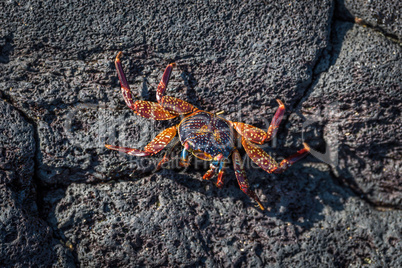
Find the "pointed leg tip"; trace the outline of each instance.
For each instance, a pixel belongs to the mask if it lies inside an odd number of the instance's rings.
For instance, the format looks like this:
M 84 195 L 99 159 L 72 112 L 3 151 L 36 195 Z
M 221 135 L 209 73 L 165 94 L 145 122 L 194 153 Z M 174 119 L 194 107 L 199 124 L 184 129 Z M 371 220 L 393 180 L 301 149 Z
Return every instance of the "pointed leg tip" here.
M 309 152 L 310 151 L 310 147 L 307 143 L 303 143 L 304 147 L 304 149 L 305 149 Z
M 223 183 L 215 183 L 215 185 L 217 188 L 222 189 L 223 187 Z
M 120 61 L 120 57 L 121 58 L 123 54 L 122 51 L 119 51 L 116 57 L 116 61 Z
M 276 100 L 280 107 L 284 108 L 285 107 L 282 101 L 278 99 L 276 99 Z
M 105 143 L 105 147 L 109 149 L 111 149 L 112 145 L 106 144 Z
M 174 68 L 177 66 L 175 62 L 171 63 L 169 64 Z
M 265 211 L 265 207 L 260 203 L 258 203 L 259 206 L 262 211 Z

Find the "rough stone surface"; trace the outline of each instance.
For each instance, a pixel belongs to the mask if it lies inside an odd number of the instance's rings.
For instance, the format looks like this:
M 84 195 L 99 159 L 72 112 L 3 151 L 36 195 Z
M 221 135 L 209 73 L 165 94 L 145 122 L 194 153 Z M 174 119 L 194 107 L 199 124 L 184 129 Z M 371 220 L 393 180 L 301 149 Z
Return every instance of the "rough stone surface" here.
M 276 179 L 266 179 L 263 172 L 252 172 L 249 179 L 259 184 L 257 192 L 270 207 L 270 212 L 262 213 L 245 202 L 244 197 L 232 177 L 223 190 L 218 190 L 210 183 L 201 181 L 200 174 L 178 176 L 176 172 L 165 171 L 157 175 L 148 176 L 134 182 L 124 181 L 100 185 L 72 184 L 68 187 L 63 198 L 55 203 L 55 214 L 51 213 L 49 221 L 54 223 L 77 249 L 78 258 L 82 266 L 158 266 L 187 266 L 198 265 L 211 267 L 222 266 L 286 266 L 297 265 L 310 267 L 319 264 L 342 267 L 353 266 L 358 267 L 369 264 L 379 267 L 396 267 L 402 260 L 398 253 L 400 246 L 401 217 L 399 211 L 382 212 L 374 210 L 366 203 L 329 179 L 329 168 L 322 164 L 310 165 L 304 164 L 302 170 L 290 171 Z
M 327 126 L 333 125 L 335 128 L 324 130 L 324 138 L 338 154 L 337 165 L 333 167 L 335 174 L 373 203 L 379 205 L 402 207 L 402 183 L 401 178 L 402 150 L 401 109 L 402 90 L 401 53 L 400 47 L 384 37 L 369 29 L 348 23 L 336 23 L 334 26 L 335 32 L 332 49 L 334 55 L 329 70 L 321 75 L 303 103 L 303 111 L 308 114 L 326 122 Z
M 134 142 L 145 137 L 137 134 L 144 121 L 117 120 L 116 105 L 123 105 L 112 60 L 120 49 L 125 53 L 124 62 L 132 88 L 145 99 L 155 100 L 155 88 L 167 63 L 175 59 L 179 67 L 170 85 L 169 94 L 186 100 L 206 110 L 215 111 L 223 110 L 239 119 L 244 116 L 257 115 L 270 118 L 277 105 L 275 98 L 281 98 L 290 109 L 303 94 L 305 88 L 311 81 L 313 68 L 323 49 L 327 45 L 333 6 L 330 1 L 305 3 L 246 3 L 242 1 L 231 3 L 199 2 L 195 4 L 150 2 L 146 4 L 135 2 L 126 6 L 111 5 L 107 2 L 94 4 L 56 4 L 49 2 L 31 2 L 23 6 L 5 4 L 4 13 L 15 14 L 10 21 L 3 21 L 8 26 L 3 34 L 6 43 L 12 44 L 13 48 L 5 53 L 6 63 L 2 67 L 4 81 L 0 83 L 17 106 L 38 122 L 41 156 L 38 175 L 45 184 L 68 184 L 72 181 L 94 180 L 105 175 L 104 167 L 115 165 L 103 145 L 106 138 L 114 135 L 116 124 L 127 125 L 128 129 L 123 131 L 132 145 L 144 146 L 145 140 L 140 144 Z M 98 106 L 107 106 L 107 115 L 100 110 Z M 125 142 L 123 137 L 119 137 L 120 142 Z
M 33 183 L 34 163 L 35 141 L 33 137 L 33 127 L 23 119 L 23 117 L 9 104 L 0 99 L 0 114 L 3 114 L 0 123 L 0 237 L 0 263 L 2 267 L 23 267 L 34 266 L 39 264 L 47 266 L 57 263 L 57 255 L 54 249 L 58 246 L 53 238 L 52 233 L 47 223 L 39 217 L 36 202 L 35 188 Z
M 381 30 L 385 33 L 395 37 L 401 41 L 402 39 L 402 6 L 401 1 L 395 0 L 382 1 L 380 0 L 337 0 L 337 15 L 341 18 L 351 20 L 356 19 L 356 22 L 363 24 L 367 24 Z
M 122 5 L 117 2 L 86 1 L 76 2 L 32 1 L 28 2 L 4 1 L 0 3 L 0 97 L 10 103 L 4 111 L 5 118 L 15 118 L 27 127 L 27 133 L 12 135 L 12 119 L 3 121 L 0 137 L 13 136 L 0 150 L 2 190 L 1 201 L 10 204 L 2 213 L 1 256 L 8 266 L 43 265 L 61 267 L 203 266 L 216 267 L 306 266 L 311 267 L 401 267 L 401 260 L 400 163 L 400 120 L 400 48 L 371 29 L 334 20 L 342 17 L 334 1 L 267 1 L 259 3 L 253 1 L 133 2 Z M 227 118 L 267 128 L 277 105 L 275 99 L 280 98 L 287 107 L 286 116 L 273 143 L 265 149 L 278 160 L 295 152 L 305 140 L 317 151 L 324 152 L 327 144 L 332 151 L 340 143 L 338 163 L 321 161 L 311 156 L 279 175 L 269 175 L 244 158 L 250 183 L 270 211 L 261 212 L 238 187 L 232 167 L 228 166 L 224 189 L 219 190 L 210 182 L 201 180 L 207 166 L 196 161 L 188 170 L 166 170 L 153 174 L 152 170 L 157 157 L 144 159 L 122 155 L 104 148 L 105 143 L 141 148 L 161 130 L 179 121 L 154 122 L 136 116 L 126 107 L 121 95 L 113 60 L 119 50 L 124 52 L 123 65 L 136 98 L 154 101 L 156 86 L 166 65 L 174 60 L 178 65 L 169 84 L 168 94 L 185 100 L 200 108 L 214 112 L 224 110 Z M 332 101 L 338 101 L 343 122 L 340 127 L 327 111 L 307 127 L 304 123 L 313 115 L 332 108 Z M 383 90 L 379 103 L 373 99 Z

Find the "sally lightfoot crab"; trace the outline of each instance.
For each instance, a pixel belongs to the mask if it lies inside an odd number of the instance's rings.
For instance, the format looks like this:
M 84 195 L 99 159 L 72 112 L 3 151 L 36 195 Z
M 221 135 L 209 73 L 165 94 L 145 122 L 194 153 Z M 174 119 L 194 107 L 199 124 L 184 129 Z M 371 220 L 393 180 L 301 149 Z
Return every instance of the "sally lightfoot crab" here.
M 218 176 L 216 184 L 220 189 L 223 185 L 224 166 L 231 155 L 236 177 L 241 190 L 257 202 L 260 208 L 265 209 L 255 192 L 250 188 L 238 149 L 235 146 L 235 139 L 241 138 L 241 143 L 251 160 L 268 173 L 278 173 L 282 172 L 309 153 L 309 146 L 304 142 L 304 148 L 282 161 L 278 164 L 275 160 L 258 146 L 272 139 L 276 134 L 280 123 L 284 115 L 285 107 L 281 101 L 277 100 L 279 106 L 267 131 L 258 128 L 241 122 L 232 122 L 212 113 L 198 109 L 189 103 L 177 98 L 165 95 L 166 88 L 172 71 L 176 64 L 172 63 L 167 66 L 157 89 L 156 97 L 157 102 L 144 101 L 140 100 L 134 102 L 128 83 L 124 74 L 120 59 L 123 52 L 119 52 L 116 57 L 115 64 L 121 85 L 122 94 L 126 103 L 137 115 L 154 120 L 167 120 L 180 116 L 184 117 L 179 124 L 166 129 L 160 133 L 142 150 L 132 148 L 104 145 L 108 148 L 136 156 L 148 156 L 155 155 L 167 146 L 178 133 L 180 141 L 183 146 L 179 164 L 184 167 L 189 165 L 189 155 L 191 154 L 200 159 L 211 162 L 210 168 L 202 178 L 209 181 L 217 172 Z M 170 152 L 165 154 L 163 158 L 159 163 L 157 169 L 169 160 Z

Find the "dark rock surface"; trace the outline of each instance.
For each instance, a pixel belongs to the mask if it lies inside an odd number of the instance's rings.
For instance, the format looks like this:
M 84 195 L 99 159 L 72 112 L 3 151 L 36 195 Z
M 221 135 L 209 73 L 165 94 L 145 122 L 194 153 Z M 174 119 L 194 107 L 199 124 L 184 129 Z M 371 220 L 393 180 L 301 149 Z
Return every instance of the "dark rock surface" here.
M 1 213 L 1 264 L 21 266 L 38 265 L 63 267 L 160 266 L 307 266 L 401 267 L 401 188 L 400 75 L 401 48 L 373 29 L 338 21 L 333 18 L 353 19 L 355 10 L 348 2 L 317 1 L 233 2 L 137 2 L 121 5 L 116 2 L 84 1 L 78 3 L 46 1 L 17 2 L 8 1 L 0 3 L 0 96 L 9 103 L 1 102 L 3 116 L 0 135 Z M 154 101 L 156 86 L 166 65 L 174 60 L 178 66 L 169 84 L 168 94 L 188 101 L 200 108 L 214 112 L 224 110 L 227 118 L 266 128 L 277 107 L 276 98 L 282 99 L 287 108 L 286 117 L 279 130 L 278 138 L 267 151 L 279 160 L 300 148 L 304 138 L 317 152 L 324 152 L 326 147 L 339 154 L 328 158 L 310 156 L 281 175 L 270 175 L 257 168 L 248 167 L 247 176 L 269 211 L 262 213 L 239 189 L 230 166 L 227 171 L 226 186 L 221 190 L 201 179 L 206 167 L 193 166 L 186 170 L 164 170 L 152 175 L 154 158 L 143 159 L 121 155 L 103 148 L 105 143 L 141 148 L 161 130 L 178 122 L 153 122 L 134 115 L 123 103 L 113 60 L 119 50 L 124 51 L 123 64 L 136 98 Z M 398 17 L 381 29 L 399 37 Z M 373 17 L 373 13 L 363 12 L 362 19 Z M 350 10 L 347 18 L 341 7 Z
M 121 182 L 98 185 L 72 184 L 68 187 L 63 198 L 55 204 L 55 213 L 51 213 L 49 221 L 57 226 L 77 248 L 77 254 L 81 266 L 158 266 L 189 266 L 193 265 L 213 267 L 226 266 L 253 266 L 271 265 L 288 267 L 294 265 L 310 267 L 320 264 L 343 267 L 369 264 L 379 267 L 396 267 L 402 260 L 398 253 L 400 246 L 401 217 L 399 211 L 375 211 L 363 201 L 330 180 L 328 168 L 322 164 L 311 165 L 304 164 L 302 170 L 288 172 L 279 179 L 261 179 L 267 177 L 263 172 L 249 172 L 250 180 L 259 184 L 257 192 L 271 208 L 270 212 L 262 213 L 249 203 L 232 178 L 220 192 L 211 184 L 205 184 L 197 178 L 202 173 L 180 175 L 172 171 L 165 171 L 160 174 L 145 177 L 135 182 Z
M 0 100 L 0 112 L 2 116 L 0 123 L 0 239 L 1 243 L 0 250 L 0 267 L 25 267 L 39 265 L 49 266 L 58 262 L 58 257 L 63 258 L 68 253 L 58 243 L 53 237 L 50 228 L 47 223 L 39 217 L 36 201 L 35 185 L 33 180 L 34 170 L 34 156 L 35 148 L 34 131 L 32 125 L 26 122 L 17 110 L 3 100 Z
M 401 1 L 395 0 L 389 0 L 385 1 L 377 0 L 337 0 L 337 16 L 343 19 L 350 20 L 354 20 L 360 24 L 366 24 L 379 30 L 386 34 L 396 38 L 400 41 L 402 40 L 402 5 Z
M 4 53 L 10 62 L 3 67 L 4 81 L 0 84 L 2 88 L 9 89 L 8 95 L 19 108 L 38 121 L 38 128 L 41 150 L 38 175 L 45 184 L 68 184 L 72 181 L 95 180 L 104 177 L 105 169 L 115 163 L 103 145 L 105 138 L 113 136 L 118 123 L 128 129 L 119 131 L 132 139 L 126 145 L 134 146 L 132 141 L 141 141 L 140 147 L 152 137 L 139 134 L 138 128 L 144 128 L 144 121 L 131 117 L 128 121 L 122 122 L 130 113 L 123 105 L 113 64 L 117 51 L 124 50 L 125 55 L 124 62 L 132 87 L 146 99 L 155 100 L 155 88 L 166 65 L 174 59 L 180 67 L 170 85 L 169 94 L 182 98 L 204 109 L 212 111 L 224 110 L 233 118 L 241 119 L 246 116 L 259 114 L 263 118 L 270 118 L 277 106 L 275 98 L 281 98 L 290 109 L 303 95 L 304 90 L 311 81 L 313 68 L 323 49 L 327 44 L 333 6 L 329 1 L 307 4 L 273 3 L 269 5 L 239 2 L 234 4 L 180 4 L 152 2 L 145 5 L 139 2 L 130 6 L 110 6 L 106 3 L 84 4 L 79 8 L 69 4 L 55 5 L 50 1 L 43 3 L 30 3 L 23 7 L 17 7 L 11 4 L 5 6 L 5 14 L 16 14 L 4 24 L 9 25 L 4 36 L 13 46 L 12 52 Z M 126 111 L 116 113 L 116 104 Z M 305 12 L 313 14 L 306 18 Z M 104 105 L 108 110 L 99 110 Z
M 401 142 L 402 138 L 401 119 L 402 79 L 400 46 L 396 44 L 370 29 L 347 23 L 335 23 L 334 28 L 334 36 L 332 44 L 332 53 L 338 56 L 331 60 L 329 71 L 322 73 L 303 103 L 303 111 L 312 116 L 319 116 L 320 120 L 327 121 L 326 126 L 333 125 L 335 129 L 327 129 L 324 133 L 324 139 L 333 146 L 332 150 L 338 152 L 337 166 L 333 166 L 334 174 L 374 204 L 402 208 L 402 194 L 401 169 L 402 149 Z M 332 107 L 330 112 L 327 107 Z

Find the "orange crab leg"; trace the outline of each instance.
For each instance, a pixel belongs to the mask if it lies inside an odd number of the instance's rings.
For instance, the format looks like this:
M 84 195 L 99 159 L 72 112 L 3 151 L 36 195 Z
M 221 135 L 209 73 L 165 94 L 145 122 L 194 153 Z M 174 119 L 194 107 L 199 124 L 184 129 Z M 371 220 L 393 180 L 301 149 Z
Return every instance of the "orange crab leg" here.
M 237 132 L 247 140 L 258 144 L 262 144 L 272 139 L 276 134 L 280 123 L 283 117 L 285 111 L 285 107 L 283 103 L 278 99 L 277 100 L 279 106 L 272 120 L 267 132 L 254 126 L 238 122 L 234 122 L 232 123 Z
M 221 189 L 223 187 L 224 181 L 223 183 L 223 178 L 225 166 L 225 162 L 221 160 L 218 172 L 217 183 L 216 181 L 216 186 Z
M 160 83 L 158 84 L 156 98 L 159 104 L 166 110 L 174 114 L 188 114 L 198 109 L 187 102 L 177 98 L 169 96 L 165 96 L 166 89 L 172 72 L 174 67 L 176 67 L 176 63 L 170 63 L 166 68 L 161 79 Z
M 174 67 L 176 67 L 176 64 L 174 63 L 170 63 L 166 68 L 164 72 L 161 80 L 159 84 L 158 84 L 156 97 L 159 104 L 161 102 L 162 98 L 165 94 L 165 93 L 168 83 L 169 80 Z
M 217 167 L 211 164 L 210 167 L 210 169 L 204 174 L 203 178 L 204 180 L 208 180 L 212 178 L 213 176 L 214 175 L 215 175 Z
M 118 151 L 129 154 L 129 155 L 140 156 L 146 156 L 153 155 L 159 152 L 166 147 L 175 136 L 177 132 L 177 128 L 178 127 L 174 126 L 167 129 L 166 129 L 157 135 L 151 142 L 146 145 L 143 151 L 141 150 L 130 148 L 125 147 L 121 147 L 105 144 L 106 148 Z
M 216 156 L 210 165 L 210 169 L 204 174 L 203 178 L 204 180 L 208 180 L 212 178 L 216 173 L 218 170 L 218 176 L 217 181 L 215 185 L 219 188 L 222 188 L 223 186 L 223 179 L 225 168 L 225 161 L 222 154 L 220 154 Z
M 241 190 L 247 195 L 251 198 L 255 200 L 258 204 L 260 206 L 261 210 L 265 209 L 258 197 L 253 190 L 250 189 L 247 178 L 246 177 L 246 173 L 243 167 L 241 157 L 237 149 L 235 149 L 232 154 L 232 158 L 235 174 L 239 185 Z
M 155 172 L 159 171 L 162 167 L 162 165 L 166 163 L 170 160 L 170 156 L 173 150 L 180 142 L 180 141 L 178 138 L 171 146 L 168 151 L 164 154 L 164 156 L 158 164 L 154 171 Z
M 306 156 L 307 156 L 310 150 L 309 146 L 304 142 L 304 148 L 300 150 L 296 153 L 285 159 L 279 164 L 269 155 L 259 147 L 255 146 L 243 137 L 242 140 L 242 144 L 246 152 L 252 161 L 258 165 L 261 168 L 269 173 L 279 173 L 284 171 L 288 168 L 293 164 L 301 159 Z
M 115 64 L 121 86 L 122 94 L 127 106 L 131 109 L 137 114 L 143 117 L 152 119 L 157 120 L 166 120 L 171 119 L 176 117 L 177 115 L 173 114 L 166 110 L 157 103 L 146 101 L 138 101 L 134 102 L 130 88 L 124 73 L 121 61 L 122 52 L 119 52 L 116 57 Z
M 136 114 L 141 116 L 147 118 L 155 120 L 168 120 L 177 117 L 177 114 L 173 114 L 166 110 L 156 102 L 145 101 L 139 100 L 141 101 L 136 101 L 134 104 L 134 109 L 133 109 Z
M 125 153 L 130 155 L 139 156 L 147 156 L 151 155 L 151 152 L 148 152 L 132 148 L 124 147 L 122 147 L 106 144 L 105 143 L 105 147 L 109 149 L 114 150 Z
M 211 163 L 210 168 L 204 175 L 203 178 L 205 180 L 210 180 L 216 173 L 218 169 L 218 176 L 217 181 L 215 185 L 219 188 L 222 188 L 223 186 L 224 165 L 225 162 L 224 161 L 220 161 L 219 164 L 219 169 L 217 163 Z
M 189 103 L 180 99 L 174 97 L 168 96 L 163 96 L 160 102 L 160 105 L 166 110 L 173 114 L 187 114 L 193 112 L 194 112 L 198 109 Z

